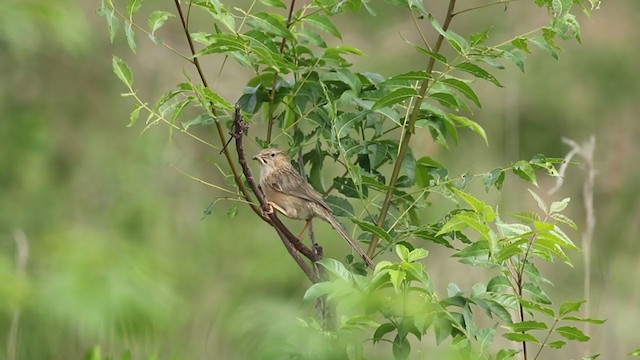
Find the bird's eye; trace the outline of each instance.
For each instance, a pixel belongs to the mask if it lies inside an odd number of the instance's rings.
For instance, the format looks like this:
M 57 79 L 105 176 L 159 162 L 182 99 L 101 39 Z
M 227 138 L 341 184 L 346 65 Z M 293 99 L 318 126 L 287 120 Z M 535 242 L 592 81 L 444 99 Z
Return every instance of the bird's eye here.
M 271 153 L 271 157 L 274 157 L 275 155 L 275 153 Z

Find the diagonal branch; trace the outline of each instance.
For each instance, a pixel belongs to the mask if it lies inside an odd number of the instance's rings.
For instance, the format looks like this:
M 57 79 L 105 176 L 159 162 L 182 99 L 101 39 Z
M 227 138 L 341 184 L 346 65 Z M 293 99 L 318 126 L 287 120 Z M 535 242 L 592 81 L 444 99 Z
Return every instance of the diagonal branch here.
M 426 95 L 429 85 L 429 80 L 425 79 L 422 83 L 411 112 L 409 116 L 409 122 L 404 128 L 404 134 L 400 145 L 398 154 L 389 183 L 389 188 L 384 199 L 379 217 L 376 226 L 383 227 L 385 221 L 394 195 L 396 183 L 398 179 L 401 167 L 408 150 L 409 144 L 411 137 L 415 131 L 415 123 L 419 114 L 421 105 Z M 442 27 L 444 31 L 447 31 L 453 17 L 456 0 L 449 0 L 449 4 L 445 20 Z M 374 235 L 367 251 L 368 257 L 374 257 L 380 238 Z M 438 53 L 444 40 L 444 36 L 440 34 L 433 49 L 433 53 Z M 426 71 L 430 75 L 433 71 L 435 64 L 435 57 L 430 57 Z
M 301 242 L 280 220 L 275 212 L 268 213 L 269 208 L 266 198 L 262 190 L 256 183 L 246 159 L 243 141 L 243 137 L 249 126 L 243 118 L 239 104 L 236 105 L 234 120 L 234 130 L 232 135 L 235 139 L 236 148 L 238 155 L 238 161 L 249 186 L 257 197 L 260 204 L 261 211 L 259 215 L 263 220 L 275 228 L 285 246 L 294 259 L 313 283 L 319 281 L 319 277 L 311 268 L 300 256 L 299 252 L 314 263 L 322 258 L 322 254 L 310 249 Z
M 278 234 L 291 255 L 312 282 L 318 282 L 319 278 L 312 269 L 300 256 L 299 252 L 309 259 L 314 262 L 321 259 L 321 255 L 319 256 L 306 246 L 284 226 L 274 213 L 266 215 L 267 205 L 265 196 L 255 183 L 249 167 L 246 161 L 242 140 L 242 136 L 246 131 L 248 126 L 242 118 L 239 106 L 236 105 L 234 124 L 234 132 L 233 136 L 236 140 L 239 162 L 243 170 L 246 179 L 257 198 L 261 206 L 259 207 L 252 203 L 252 198 L 247 190 L 228 149 L 224 146 L 222 150 L 230 168 L 235 182 L 243 196 L 250 204 L 253 211 L 266 222 L 275 227 Z M 203 71 L 198 57 L 195 57 L 196 52 L 190 32 L 188 28 L 187 21 L 180 5 L 179 0 L 174 0 L 191 53 L 193 57 L 193 63 L 197 71 L 203 85 L 208 88 L 209 86 Z M 227 142 L 220 122 L 215 121 L 216 129 L 222 145 Z M 212 107 L 211 112 L 216 115 L 215 109 Z
M 193 57 L 193 61 L 192 62 L 196 68 L 203 85 L 208 88 L 208 83 L 205 77 L 198 57 L 195 57 L 196 52 L 190 32 L 188 28 L 187 21 L 183 13 L 179 0 L 174 0 L 182 25 L 186 37 L 189 45 L 190 51 Z M 244 185 L 239 173 L 236 168 L 232 159 L 230 153 L 225 146 L 222 151 L 229 165 L 236 184 L 246 200 L 250 203 L 252 203 L 252 199 Z M 225 145 L 226 141 L 224 131 L 219 121 L 214 121 L 221 144 Z M 256 205 L 250 204 L 251 207 L 254 212 L 260 216 L 262 216 L 260 209 Z M 212 106 L 211 110 L 215 119 L 216 111 Z

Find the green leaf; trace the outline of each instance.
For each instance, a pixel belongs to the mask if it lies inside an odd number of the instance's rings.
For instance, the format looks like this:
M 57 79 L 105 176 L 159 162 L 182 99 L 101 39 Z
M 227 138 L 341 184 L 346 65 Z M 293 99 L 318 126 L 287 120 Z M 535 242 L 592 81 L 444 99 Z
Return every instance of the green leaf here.
M 433 16 L 429 13 L 428 18 L 433 27 L 440 35 L 444 37 L 457 52 L 461 54 L 466 54 L 468 49 L 469 45 L 466 40 L 457 34 L 450 30 L 445 31 L 442 27 Z
M 319 282 L 321 283 L 316 283 L 311 286 L 305 293 L 303 298 L 303 302 L 309 302 L 314 301 L 320 297 L 329 294 L 333 289 L 334 285 L 330 282 Z
M 504 321 L 511 324 L 512 320 L 511 315 L 507 309 L 503 305 L 498 302 L 494 300 L 487 299 L 485 302 L 488 306 L 491 312 L 499 317 Z
M 384 96 L 380 99 L 373 105 L 372 110 L 376 110 L 381 108 L 390 106 L 401 102 L 409 98 L 417 96 L 418 94 L 416 90 L 412 88 L 399 88 Z
M 209 0 L 207 1 L 199 1 L 193 2 L 193 4 L 199 6 L 203 7 L 211 14 L 213 18 L 221 23 L 231 32 L 235 32 L 235 19 L 233 15 L 227 10 L 219 0 Z
M 124 27 L 125 29 L 125 33 L 127 41 L 129 48 L 134 52 L 132 53 L 136 53 L 136 49 L 135 34 L 133 30 L 132 25 L 129 21 L 125 21 Z
M 486 80 L 492 82 L 497 86 L 502 87 L 504 86 L 492 75 L 488 72 L 477 65 L 469 62 L 465 62 L 455 66 L 456 69 L 469 73 L 478 78 Z
M 334 259 L 326 258 L 318 261 L 317 263 L 321 265 L 338 278 L 346 281 L 350 281 L 352 279 L 352 275 L 342 263 Z
M 528 38 L 524 37 L 518 37 L 512 41 L 511 44 L 517 48 L 529 53 L 531 52 L 528 47 Z
M 302 23 L 308 23 L 313 26 L 334 36 L 342 40 L 341 34 L 336 27 L 330 20 L 329 18 L 321 14 L 314 14 L 303 18 Z
M 313 31 L 308 29 L 299 29 L 296 34 L 300 37 L 303 37 L 308 39 L 312 44 L 317 46 L 321 48 L 326 48 L 327 46 L 326 42 L 324 40 L 320 35 Z
M 355 216 L 355 212 L 353 207 L 350 202 L 343 198 L 333 195 L 329 195 L 325 200 L 331 209 L 333 214 L 338 217 L 350 217 Z
M 373 338 L 373 342 L 374 344 L 380 341 L 383 337 L 383 336 L 392 331 L 396 329 L 396 325 L 392 323 L 386 323 L 379 326 L 374 333 Z
M 447 58 L 442 55 L 438 53 L 435 53 L 419 46 L 415 46 L 416 50 L 423 53 L 436 60 L 444 64 L 448 64 L 448 62 Z
M 407 258 L 408 263 L 409 262 L 415 262 L 422 259 L 427 257 L 429 253 L 428 251 L 422 248 L 416 248 L 410 252 Z
M 129 0 L 128 4 L 127 9 L 129 16 L 130 17 L 132 17 L 134 13 L 138 11 L 140 8 L 142 4 L 142 0 Z
M 477 106 L 481 108 L 481 104 L 477 95 L 469 85 L 465 82 L 461 80 L 454 78 L 450 78 L 440 81 L 456 89 L 457 90 L 470 100 L 472 100 Z
M 127 127 L 129 127 L 133 126 L 139 117 L 140 110 L 144 108 L 144 106 L 143 105 L 139 105 L 131 112 L 130 117 L 130 121 Z
M 640 348 L 637 349 L 629 353 L 628 355 L 636 357 L 640 357 Z
M 442 343 L 451 333 L 452 329 L 452 325 L 449 319 L 442 318 L 438 318 L 434 323 L 434 330 L 436 338 L 436 344 Z
M 392 269 L 388 271 L 388 272 L 392 284 L 396 293 L 399 291 L 399 288 L 406 276 L 406 272 L 399 270 Z
M 496 360 L 509 360 L 514 358 L 515 356 L 521 352 L 520 350 L 510 349 L 501 349 L 497 354 Z
M 584 334 L 581 330 L 576 327 L 570 326 L 563 326 L 558 328 L 554 331 L 563 337 L 570 340 L 575 340 L 583 342 L 589 341 L 590 337 Z
M 171 17 L 175 16 L 174 14 L 164 11 L 155 11 L 151 13 L 148 19 L 148 24 L 150 31 L 152 35 L 161 27 L 163 26 L 166 21 Z
M 278 15 L 277 17 L 275 14 L 264 12 L 259 12 L 248 16 L 250 16 L 249 24 L 253 26 L 254 28 L 259 29 L 271 34 L 285 38 L 289 40 L 295 40 L 292 34 L 287 27 L 285 19 Z
M 505 241 L 515 240 L 515 238 L 519 237 L 524 234 L 532 233 L 531 227 L 521 224 L 510 224 L 499 221 L 495 223 L 502 237 L 512 238 L 510 239 L 505 239 Z
M 465 192 L 456 188 L 451 188 L 451 189 L 456 195 L 462 199 L 472 207 L 476 213 L 481 214 L 482 214 L 486 206 L 486 204 L 473 196 L 472 195 Z
M 105 17 L 107 21 L 108 28 L 110 36 L 110 41 L 112 44 L 114 40 L 118 30 L 120 22 L 115 13 L 113 8 L 111 8 L 110 11 L 108 10 L 105 11 Z
M 555 313 L 554 310 L 548 307 L 543 306 L 537 303 L 529 301 L 524 299 L 520 299 L 520 302 L 524 308 L 541 312 L 551 317 L 555 317 Z
M 399 245 L 396 245 L 395 250 L 398 256 L 401 260 L 406 262 L 408 261 L 409 251 L 407 247 L 401 244 L 397 244 Z
M 571 321 L 586 322 L 596 324 L 602 324 L 606 322 L 606 320 L 600 319 L 587 318 L 583 318 L 571 316 L 566 316 L 568 317 L 564 317 L 561 319 L 567 321 Z
M 536 321 L 523 321 L 518 323 L 506 324 L 502 326 L 507 328 L 514 332 L 526 332 L 532 330 L 545 330 L 549 328 L 545 323 Z
M 556 213 L 551 215 L 551 217 L 555 220 L 559 222 L 567 225 L 574 230 L 577 230 L 577 225 L 569 218 L 561 214 Z
M 438 93 L 433 93 L 429 95 L 429 97 L 438 101 L 441 105 L 451 109 L 458 110 L 459 108 L 459 104 L 454 95 L 444 92 L 436 92 Z
M 377 237 L 382 238 L 388 242 L 391 242 L 391 236 L 382 228 L 372 223 L 360 220 L 354 217 L 350 220 L 360 227 L 363 231 L 371 233 Z
M 555 341 L 547 344 L 547 346 L 548 346 L 555 349 L 560 349 L 566 345 L 566 342 L 562 341 Z
M 234 110 L 234 105 L 229 102 L 218 94 L 209 88 L 203 87 L 202 93 L 203 93 L 205 99 L 215 106 L 215 107 L 227 110 Z
M 500 263 L 517 255 L 525 253 L 522 245 L 528 243 L 528 239 L 524 238 L 514 242 L 502 248 L 495 254 L 494 259 L 496 262 Z
M 527 162 L 522 160 L 514 164 L 512 172 L 518 176 L 526 181 L 538 186 L 535 173 L 533 167 Z
M 533 224 L 536 222 L 540 221 L 540 217 L 537 213 L 528 211 L 529 212 L 517 212 L 509 213 L 509 216 L 521 221 L 526 224 Z
M 561 201 L 553 202 L 550 207 L 550 213 L 558 213 L 562 211 L 566 208 L 570 201 L 570 198 L 566 198 L 562 200 Z
M 400 337 L 398 333 L 393 341 L 392 350 L 395 359 L 400 360 L 407 360 L 411 352 L 411 346 L 406 336 Z
M 532 300 L 538 303 L 544 304 L 548 305 L 552 303 L 548 296 L 547 296 L 541 288 L 531 283 L 525 283 L 523 287 L 523 291 L 527 293 L 531 296 Z
M 485 130 L 476 122 L 466 117 L 453 114 L 448 114 L 448 117 L 453 120 L 457 123 L 462 127 L 467 127 L 482 137 L 488 147 L 488 141 Z
M 185 121 L 181 123 L 183 130 L 188 130 L 191 126 L 198 125 L 205 125 L 209 124 L 213 122 L 213 118 L 209 115 L 205 113 L 198 115 L 192 119 L 188 121 Z
M 538 205 L 539 208 L 546 214 L 550 213 L 549 212 L 548 207 L 546 204 L 539 195 L 538 195 L 533 191 L 530 189 L 528 189 L 528 190 L 531 195 L 536 201 Z
M 594 355 L 585 357 L 584 356 L 582 360 L 594 360 L 598 358 L 599 356 L 600 358 L 600 354 L 596 354 Z
M 280 0 L 260 0 L 260 2 L 268 6 L 277 7 L 286 9 L 286 5 Z
M 496 293 L 499 292 L 503 292 L 511 288 L 511 286 L 508 279 L 503 275 L 497 275 L 491 279 L 487 285 L 487 291 Z
M 204 49 L 197 53 L 194 57 L 199 57 L 207 54 L 216 53 L 226 53 L 236 51 L 243 53 L 246 53 L 248 43 L 244 39 L 232 34 L 220 33 L 218 34 L 214 34 L 206 37 L 210 44 Z
M 505 176 L 505 172 L 500 168 L 496 168 L 483 175 L 483 183 L 487 192 L 490 190 L 491 186 L 495 186 L 497 190 L 501 189 L 504 182 Z
M 557 46 L 551 44 L 543 37 L 538 36 L 534 36 L 529 38 L 529 41 L 537 47 L 550 55 L 558 61 L 559 57 L 557 50 L 556 52 Z
M 407 80 L 411 81 L 416 80 L 423 80 L 432 79 L 432 76 L 427 73 L 426 71 L 422 70 L 418 71 L 412 71 L 405 73 L 393 76 L 386 80 L 385 83 L 391 82 L 394 81 L 403 81 Z
M 509 340 L 516 342 L 527 342 L 538 343 L 539 345 L 540 341 L 537 338 L 530 334 L 524 333 L 506 333 L 502 336 Z
M 569 313 L 579 311 L 582 304 L 586 303 L 586 299 L 581 301 L 572 302 L 570 301 L 566 301 L 561 304 L 559 310 L 559 316 L 561 317 Z
M 113 56 L 112 61 L 112 66 L 114 72 L 117 76 L 127 87 L 132 88 L 132 73 L 130 69 L 126 63 L 120 58 L 116 56 Z
M 467 258 L 484 257 L 488 257 L 489 253 L 489 246 L 488 241 L 480 241 L 472 244 L 468 246 L 462 250 L 458 252 L 453 255 L 454 257 Z

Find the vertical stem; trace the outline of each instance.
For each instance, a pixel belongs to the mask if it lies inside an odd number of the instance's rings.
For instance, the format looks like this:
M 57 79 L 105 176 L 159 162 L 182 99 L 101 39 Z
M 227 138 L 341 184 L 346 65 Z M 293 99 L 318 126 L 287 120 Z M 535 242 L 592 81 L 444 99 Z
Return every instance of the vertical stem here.
M 518 286 L 518 294 L 520 298 L 522 298 L 523 292 L 522 279 L 522 275 L 519 275 L 518 283 L 517 288 Z M 523 357 L 524 360 L 528 360 L 527 350 L 527 346 L 526 341 L 522 341 Z M 519 308 L 520 322 L 524 322 L 524 314 L 523 305 L 519 303 Z
M 18 307 L 13 312 L 8 336 L 7 337 L 7 359 L 12 360 L 16 360 L 19 358 L 18 353 L 18 348 L 20 328 L 21 309 Z M 29 255 L 29 249 L 28 240 L 25 234 L 22 230 L 17 230 L 14 234 L 14 239 L 16 243 L 16 271 L 18 275 L 22 277 L 26 276 L 26 267 Z
M 584 299 L 587 300 L 584 309 L 584 318 L 590 318 L 590 307 L 591 251 L 591 247 L 593 239 L 596 220 L 594 210 L 593 196 L 595 177 L 594 162 L 595 136 L 591 136 L 590 140 L 582 146 L 581 154 L 585 161 L 585 169 L 587 178 L 583 187 L 583 192 L 586 221 L 586 228 L 582 237 L 582 241 L 584 268 Z M 584 331 L 588 336 L 590 333 L 590 322 L 584 323 Z M 590 344 L 588 341 L 585 345 L 585 357 L 591 353 Z
M 429 84 L 429 79 L 422 82 L 419 92 L 412 109 L 407 126 L 404 129 L 404 134 L 400 145 L 396 162 L 394 165 L 389 183 L 389 188 L 385 196 L 377 223 L 377 226 L 381 227 L 383 226 L 389 210 L 402 164 L 407 153 L 411 137 L 415 132 L 415 123 L 419 114 L 421 105 L 425 97 Z M 449 4 L 445 20 L 442 27 L 446 31 L 451 23 L 455 6 L 456 0 L 449 0 Z M 367 251 L 368 257 L 373 258 L 380 238 L 374 235 Z M 440 34 L 433 49 L 433 53 L 438 53 L 444 40 L 444 36 Z M 432 74 L 435 64 L 435 57 L 430 57 L 426 70 L 427 74 Z
M 269 96 L 268 115 L 267 140 L 266 138 L 267 143 L 271 143 L 272 133 L 273 124 L 274 122 L 273 113 L 275 109 L 275 95 L 278 77 L 279 73 L 275 71 L 271 91 Z M 291 0 L 291 3 L 289 9 L 287 21 L 287 28 L 291 27 L 292 20 L 292 16 L 295 5 L 296 0 Z M 281 55 L 283 53 L 286 42 L 286 40 L 283 36 L 283 38 L 280 45 L 279 52 Z

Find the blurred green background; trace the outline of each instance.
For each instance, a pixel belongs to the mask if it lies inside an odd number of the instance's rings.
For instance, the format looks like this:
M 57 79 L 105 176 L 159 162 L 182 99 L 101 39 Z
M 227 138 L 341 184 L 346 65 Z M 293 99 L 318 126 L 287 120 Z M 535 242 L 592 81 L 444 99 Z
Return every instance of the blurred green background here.
M 223 160 L 215 151 L 176 133 L 170 143 L 167 129 L 159 125 L 140 135 L 141 126 L 126 128 L 132 101 L 119 95 L 124 89 L 111 70 L 111 54 L 125 58 L 134 71 L 135 86 L 149 103 L 180 81 L 182 70 L 193 71 L 186 62 L 139 34 L 137 56 L 128 51 L 122 29 L 111 46 L 104 19 L 94 15 L 99 2 L 76 0 L 2 0 L 0 6 L 0 286 L 0 359 L 79 359 L 91 347 L 98 345 L 104 354 L 119 356 L 129 350 L 136 360 L 156 356 L 161 359 L 235 359 L 268 357 L 269 340 L 304 337 L 295 326 L 295 316 L 313 316 L 313 307 L 300 304 L 308 283 L 267 225 L 258 222 L 246 206 L 239 205 L 233 218 L 234 203 L 218 202 L 209 217 L 202 214 L 218 193 L 178 172 L 173 166 L 212 183 L 224 182 L 214 164 Z M 477 137 L 467 133 L 450 153 L 437 147 L 424 132 L 415 138 L 415 151 L 443 161 L 455 172 L 483 172 L 538 153 L 561 158 L 570 149 L 560 141 L 563 136 L 582 142 L 595 133 L 597 171 L 595 201 L 597 221 L 593 255 L 592 316 L 609 319 L 605 325 L 593 327 L 591 349 L 606 359 L 621 359 L 640 345 L 635 326 L 640 316 L 640 241 L 639 143 L 640 83 L 637 64 L 640 1 L 605 2 L 590 20 L 581 15 L 584 44 L 564 43 L 559 62 L 538 51 L 528 57 L 525 75 L 512 67 L 497 74 L 506 89 L 478 83 L 483 108 L 474 117 L 487 131 L 491 143 L 488 148 Z M 362 14 L 341 16 L 338 21 L 346 43 L 364 50 L 369 56 L 353 59 L 356 69 L 391 74 L 425 62 L 402 41 L 399 34 L 412 37 L 415 32 L 406 12 L 378 3 L 374 6 L 390 25 L 379 27 L 381 19 Z M 498 6 L 459 16 L 451 26 L 465 36 L 494 23 L 493 38 L 497 43 L 547 22 L 544 12 L 525 2 L 512 4 L 507 14 Z M 429 243 L 421 244 L 432 251 L 427 267 L 440 290 L 452 281 L 468 287 L 483 277 L 469 274 L 449 253 Z M 574 253 L 575 269 L 561 265 L 545 268 L 556 287 L 548 291 L 557 301 L 582 299 L 582 254 Z M 552 199 L 571 196 L 570 214 L 582 228 L 584 216 L 581 189 L 585 176 L 580 166 L 569 168 L 564 186 Z M 522 181 L 510 177 L 499 205 L 503 212 L 535 209 Z M 216 89 L 230 100 L 238 98 L 250 73 L 230 65 L 217 82 Z M 160 32 L 162 38 L 186 53 L 186 43 L 174 17 Z M 581 357 L 583 348 L 572 346 L 557 354 L 545 353 L 548 360 Z M 173 11 L 173 2 L 147 0 L 140 14 L 159 9 Z M 341 242 L 324 244 L 329 256 L 342 257 L 346 249 Z M 206 72 L 214 79 L 220 60 L 205 61 Z M 196 129 L 198 135 L 216 143 L 212 127 Z M 211 31 L 207 16 L 197 16 L 195 25 Z M 540 194 L 552 187 L 554 179 L 542 178 Z M 461 9 L 483 3 L 464 0 Z M 496 203 L 496 194 L 476 193 Z M 327 225 L 319 225 L 321 234 L 332 234 Z M 442 15 L 445 1 L 432 10 Z M 312 352 L 313 345 L 298 342 Z M 381 357 L 391 356 L 387 348 Z

